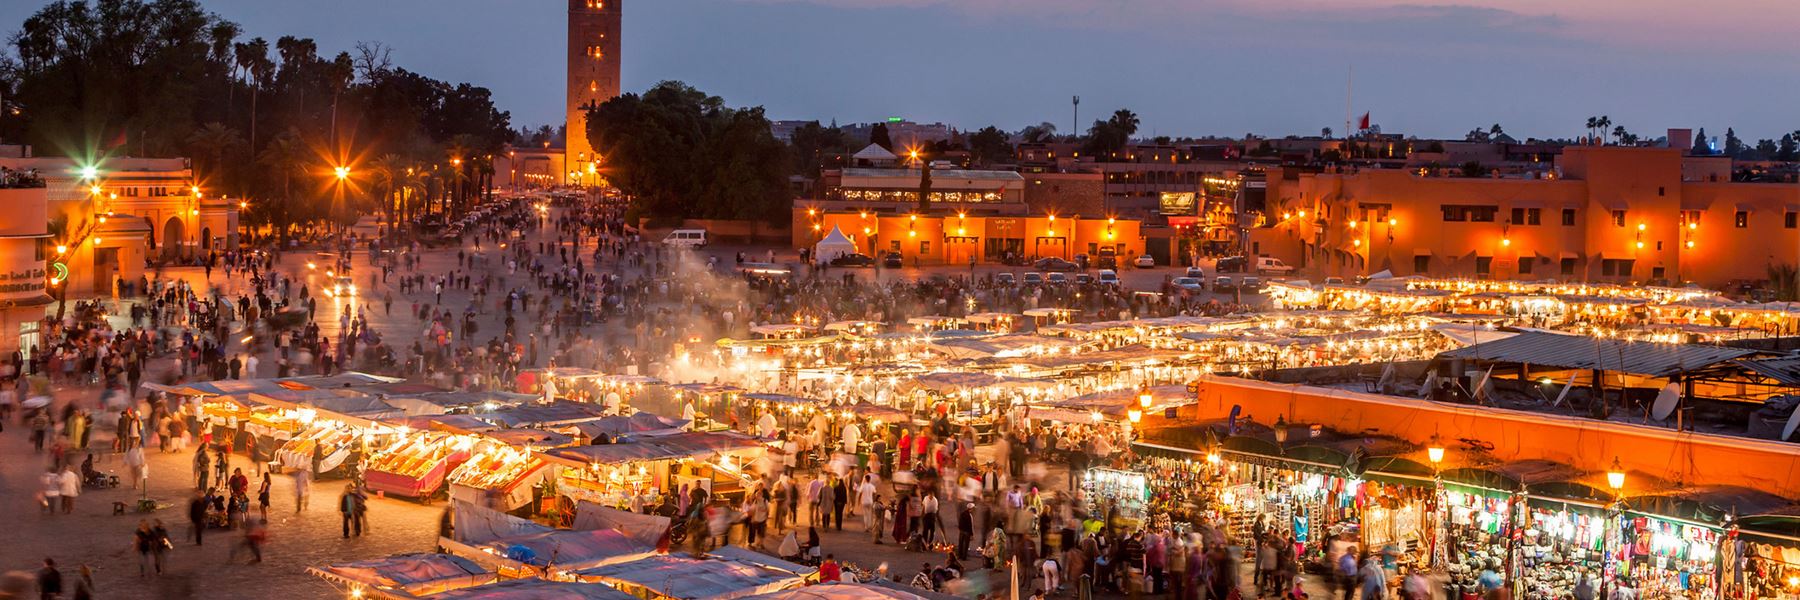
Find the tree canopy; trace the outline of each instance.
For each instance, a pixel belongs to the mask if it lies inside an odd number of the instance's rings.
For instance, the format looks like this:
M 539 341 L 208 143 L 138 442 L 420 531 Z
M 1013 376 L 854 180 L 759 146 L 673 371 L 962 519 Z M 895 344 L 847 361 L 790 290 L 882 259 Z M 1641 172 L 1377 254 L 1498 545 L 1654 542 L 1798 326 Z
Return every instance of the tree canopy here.
M 789 149 L 774 137 L 761 107 L 729 108 L 720 97 L 711 96 L 681 82 L 661 82 L 642 94 L 624 94 L 589 110 L 586 135 L 598 154 L 604 157 L 605 173 L 611 182 L 630 197 L 635 215 L 665 223 L 691 218 L 785 221 L 792 202 L 787 180 L 791 165 Z
M 324 175 L 335 165 L 357 166 L 371 157 L 393 153 L 416 165 L 421 178 L 431 177 L 430 165 L 447 162 L 448 142 L 461 135 L 476 140 L 460 168 L 472 176 L 481 173 L 487 157 L 513 138 L 509 114 L 496 108 L 489 90 L 465 83 L 451 84 L 391 66 L 386 47 L 374 42 L 323 54 L 314 40 L 289 36 L 240 40 L 241 27 L 201 7 L 197 0 L 58 0 L 27 18 L 0 56 L 0 87 L 13 111 L 0 111 L 0 136 L 33 144 L 40 155 L 64 155 L 92 159 L 116 155 L 193 157 L 203 185 L 215 193 L 299 203 L 280 211 L 301 220 L 326 216 L 305 199 L 329 196 Z M 261 157 L 291 154 L 289 148 L 268 152 L 275 143 L 300 146 L 298 170 L 275 177 Z M 441 188 L 446 210 L 465 205 L 474 188 Z M 271 220 L 271 208 L 251 220 Z

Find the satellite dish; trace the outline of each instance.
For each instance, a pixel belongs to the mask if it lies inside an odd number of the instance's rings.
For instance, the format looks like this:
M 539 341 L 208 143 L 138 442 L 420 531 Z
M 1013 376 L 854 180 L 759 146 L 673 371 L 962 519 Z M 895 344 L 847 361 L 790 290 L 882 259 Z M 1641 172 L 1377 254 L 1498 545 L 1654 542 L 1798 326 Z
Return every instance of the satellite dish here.
M 1797 426 L 1800 426 L 1800 408 L 1798 408 L 1792 413 L 1791 413 L 1784 428 L 1781 440 L 1785 441 L 1792 436 L 1795 431 Z
M 1651 415 L 1654 419 L 1659 421 L 1664 420 L 1674 411 L 1680 401 L 1679 383 L 1671 382 L 1665 386 L 1658 394 L 1652 406 Z
M 1236 435 L 1238 431 L 1238 426 L 1237 421 L 1242 409 L 1241 405 L 1234 405 L 1229 413 L 1228 424 L 1228 435 Z
M 1551 407 L 1559 406 L 1566 398 L 1573 386 L 1575 376 L 1571 375 L 1568 381 L 1564 384 L 1563 388 L 1559 393 L 1555 400 L 1551 403 Z

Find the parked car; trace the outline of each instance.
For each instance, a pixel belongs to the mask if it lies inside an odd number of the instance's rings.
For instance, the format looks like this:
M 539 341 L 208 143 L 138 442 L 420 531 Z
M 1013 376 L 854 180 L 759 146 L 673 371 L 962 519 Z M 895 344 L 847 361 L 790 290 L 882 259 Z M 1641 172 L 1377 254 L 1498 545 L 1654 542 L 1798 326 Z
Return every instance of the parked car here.
M 1148 254 L 1138 256 L 1133 265 L 1138 268 L 1154 268 L 1156 265 L 1154 257 Z
M 1213 291 L 1218 292 L 1232 291 L 1235 287 L 1235 283 L 1231 277 L 1227 276 L 1217 276 L 1213 282 Z
M 995 281 L 1000 284 L 1005 285 L 1011 285 L 1017 282 L 1016 276 L 1010 272 L 1002 272 L 995 275 Z
M 1187 267 L 1183 276 L 1193 278 L 1204 280 L 1205 276 L 1203 270 L 1198 267 Z
M 1243 278 L 1240 288 L 1249 291 L 1257 291 L 1261 290 L 1263 284 L 1260 278 L 1252 276 Z
M 1065 285 L 1069 283 L 1069 279 L 1066 273 L 1055 272 L 1053 273 L 1049 273 L 1046 277 L 1046 283 L 1053 285 Z
M 1103 247 L 1098 249 L 1096 260 L 1097 267 L 1101 269 L 1116 269 L 1118 265 L 1117 256 L 1117 249 L 1110 247 Z
M 1279 259 L 1268 257 L 1256 257 L 1256 272 L 1280 275 L 1284 275 L 1293 272 L 1295 268 L 1286 264 Z
M 1323 280 L 1325 285 L 1340 285 L 1344 284 L 1345 280 L 1341 277 L 1327 277 Z
M 1119 286 L 1121 282 L 1116 272 L 1110 269 L 1103 269 L 1098 272 L 1097 282 L 1102 285 L 1115 286 Z
M 1023 283 L 1026 285 L 1042 285 L 1044 282 L 1043 274 L 1036 272 L 1028 272 L 1023 275 Z
M 1220 273 L 1237 272 L 1241 272 L 1247 267 L 1247 260 L 1242 256 L 1221 257 L 1216 263 L 1215 270 Z
M 834 258 L 829 261 L 830 266 L 847 267 L 873 267 L 875 264 L 875 258 L 859 253 L 849 253 Z
M 1084 286 L 1092 284 L 1095 280 L 1092 275 L 1085 273 L 1078 273 L 1075 277 L 1075 284 Z
M 883 258 L 883 266 L 887 268 L 900 268 L 904 266 L 903 258 L 899 252 L 888 252 Z
M 1194 292 L 1200 292 L 1205 290 L 1205 286 L 1201 279 L 1193 277 L 1180 277 L 1172 280 L 1172 285 L 1177 288 L 1185 291 Z
M 1090 256 L 1086 253 L 1079 253 L 1074 256 L 1074 261 L 1079 269 L 1087 269 L 1090 265 Z
M 1078 269 L 1078 264 L 1058 257 L 1047 257 L 1039 260 L 1033 263 L 1034 268 L 1042 271 L 1059 272 L 1073 271 Z

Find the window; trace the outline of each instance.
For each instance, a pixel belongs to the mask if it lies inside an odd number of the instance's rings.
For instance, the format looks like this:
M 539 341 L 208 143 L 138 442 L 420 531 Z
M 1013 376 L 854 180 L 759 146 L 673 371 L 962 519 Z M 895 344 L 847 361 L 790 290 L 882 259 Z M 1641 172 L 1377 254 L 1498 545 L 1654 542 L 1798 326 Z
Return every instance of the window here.
M 1560 260 L 1560 274 L 1564 276 L 1573 276 L 1575 271 L 1576 259 L 1572 258 L 1564 258 Z
M 1661 197 L 1665 196 L 1667 190 L 1662 186 L 1658 186 L 1658 196 Z
M 1478 275 L 1483 276 L 1491 275 L 1492 257 L 1478 257 L 1476 259 L 1476 271 Z
M 1571 208 L 1562 209 L 1562 226 L 1574 226 L 1576 223 L 1576 210 Z
M 604 59 L 604 50 L 601 46 L 595 45 L 586 46 L 585 53 L 588 57 L 596 60 L 600 60 Z
M 1784 228 L 1791 229 L 1795 229 L 1800 223 L 1800 213 L 1789 211 L 1784 214 Z
M 1663 242 L 1659 240 L 1660 241 L 1657 241 L 1655 246 L 1657 251 L 1659 251 L 1663 250 Z
M 1635 260 L 1629 259 L 1603 259 L 1602 264 L 1602 275 L 1607 276 L 1628 277 L 1632 275 Z
M 926 255 L 930 253 L 930 242 L 925 241 L 921 241 L 919 244 L 919 254 Z
M 1612 210 L 1611 213 L 1612 220 L 1615 227 L 1624 227 L 1626 222 L 1626 210 Z
M 1498 206 L 1468 205 L 1442 205 L 1443 220 L 1447 222 L 1460 222 L 1464 221 L 1477 222 L 1494 222 L 1498 211 Z
M 1683 225 L 1692 224 L 1698 224 L 1701 219 L 1702 212 L 1697 210 L 1685 210 L 1680 212 Z
M 1529 225 L 1533 226 L 1540 225 L 1541 219 L 1541 209 L 1537 208 L 1513 208 L 1511 211 L 1511 223 L 1519 225 Z
M 1737 228 L 1746 228 L 1747 226 L 1748 211 L 1739 210 L 1734 213 L 1734 226 Z
M 1652 278 L 1655 279 L 1661 279 L 1665 278 L 1666 274 L 1665 267 L 1653 267 Z
M 897 240 L 890 242 L 890 248 L 892 252 L 901 252 L 901 242 Z
M 1098 254 L 1098 243 L 1089 243 L 1087 252 L 1090 256 L 1094 256 Z
M 1536 259 L 1532 257 L 1528 257 L 1519 260 L 1518 267 L 1519 274 L 1524 275 L 1528 275 L 1532 274 Z
M 1364 215 L 1362 220 L 1367 221 L 1380 221 L 1385 222 L 1388 218 L 1391 208 L 1391 204 L 1362 204 Z
M 1430 255 L 1414 256 L 1414 273 L 1417 274 L 1427 273 L 1429 271 Z

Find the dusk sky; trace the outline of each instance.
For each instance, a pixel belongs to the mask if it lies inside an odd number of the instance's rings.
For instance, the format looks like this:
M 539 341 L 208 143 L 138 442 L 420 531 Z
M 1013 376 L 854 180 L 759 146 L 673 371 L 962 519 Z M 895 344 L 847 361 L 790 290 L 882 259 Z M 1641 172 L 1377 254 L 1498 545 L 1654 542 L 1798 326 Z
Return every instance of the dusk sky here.
M 1498 121 L 1517 138 L 1581 136 L 1585 117 L 1604 114 L 1632 131 L 1654 138 L 1668 127 L 1704 127 L 1715 137 L 1731 126 L 1751 141 L 1800 128 L 1793 91 L 1800 89 L 1800 69 L 1790 40 L 1800 5 L 1790 0 L 1695 2 L 1688 0 L 1482 0 L 1436 5 L 1377 0 L 1019 0 L 625 0 L 624 87 L 637 92 L 665 78 L 683 80 L 736 105 L 764 105 L 771 118 L 867 121 L 893 116 L 970 128 L 993 124 L 1010 130 L 1047 120 L 1068 131 L 1071 95 L 1080 95 L 1083 123 L 1125 106 L 1141 115 L 1141 135 L 1317 134 L 1321 127 L 1344 129 L 1346 73 L 1354 66 L 1354 114 L 1370 111 L 1384 131 L 1451 138 Z M 247 35 L 313 37 L 323 51 L 349 50 L 357 40 L 380 40 L 394 47 L 394 63 L 432 76 L 490 87 L 518 126 L 561 121 L 565 2 L 561 0 L 206 0 L 206 7 L 245 26 Z M 43 2 L 37 0 L 0 1 L 0 21 L 9 33 Z

